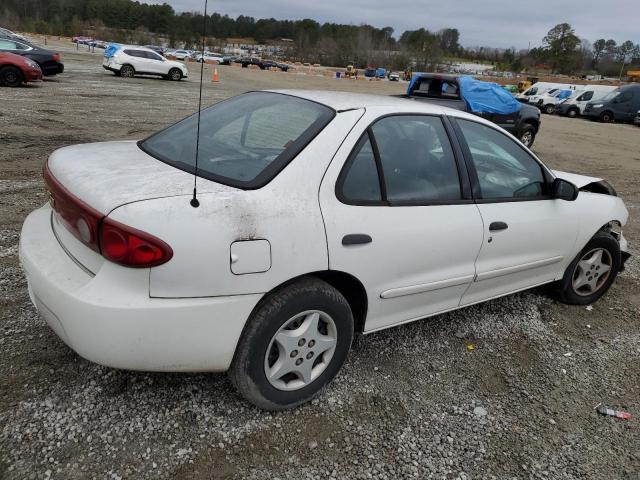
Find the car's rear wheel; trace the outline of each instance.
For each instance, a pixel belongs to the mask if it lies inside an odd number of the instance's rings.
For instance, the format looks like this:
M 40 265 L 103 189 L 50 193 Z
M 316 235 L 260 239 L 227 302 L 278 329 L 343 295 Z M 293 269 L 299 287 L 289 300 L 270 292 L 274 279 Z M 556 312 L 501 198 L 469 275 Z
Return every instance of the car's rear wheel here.
M 571 118 L 574 118 L 578 116 L 579 112 L 579 110 L 575 108 L 572 108 L 567 111 L 567 116 Z
M 308 401 L 336 376 L 347 356 L 353 337 L 353 316 L 348 302 L 337 290 L 325 282 L 312 278 L 306 278 L 284 287 L 267 296 L 254 311 L 242 334 L 229 373 L 230 378 L 240 393 L 250 402 L 263 409 L 276 410 L 292 408 Z
M 548 104 L 544 107 L 544 111 L 545 113 L 550 115 L 554 113 L 555 111 L 555 106 L 552 104 Z
M 530 148 L 533 144 L 535 139 L 536 133 L 535 127 L 530 124 L 525 124 L 520 133 L 519 138 L 522 144 Z
M 612 113 L 608 111 L 604 111 L 606 112 L 602 112 L 599 117 L 599 120 L 604 123 L 609 123 L 613 121 L 614 119 L 614 117 Z
M 21 85 L 24 81 L 24 77 L 20 69 L 16 67 L 10 66 L 4 66 L 0 71 L 0 84 L 5 85 L 11 87 L 17 87 Z
M 565 303 L 579 305 L 584 305 L 593 303 L 606 293 L 614 281 L 620 269 L 621 257 L 619 245 L 616 239 L 606 232 L 599 232 L 591 239 L 566 270 L 563 278 L 560 283 L 558 293 L 559 299 Z
M 134 77 L 135 73 L 135 69 L 130 65 L 123 65 L 120 70 L 120 76 L 126 78 L 130 78 Z
M 174 68 L 169 71 L 169 78 L 173 81 L 180 81 L 182 78 L 182 73 L 178 68 Z

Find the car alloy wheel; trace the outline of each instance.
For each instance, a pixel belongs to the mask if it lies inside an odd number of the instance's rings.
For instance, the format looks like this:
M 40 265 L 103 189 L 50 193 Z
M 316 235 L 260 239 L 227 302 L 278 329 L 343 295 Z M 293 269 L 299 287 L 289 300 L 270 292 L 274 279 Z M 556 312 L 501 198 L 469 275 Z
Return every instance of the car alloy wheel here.
M 296 315 L 284 323 L 272 338 L 266 352 L 264 363 L 265 374 L 270 384 L 278 390 L 293 391 L 306 387 L 321 375 L 330 363 L 337 345 L 337 329 L 333 320 L 327 313 L 317 310 L 309 310 Z
M 169 74 L 172 81 L 177 81 L 181 80 L 182 76 L 181 72 L 177 69 L 172 69 Z
M 134 77 L 135 72 L 133 68 L 134 67 L 128 66 L 130 65 L 126 65 L 121 68 L 120 73 L 122 77 L 126 78 L 130 78 Z
M 532 132 L 528 131 L 522 134 L 521 139 L 521 143 L 526 146 L 528 147 L 532 144 L 533 136 Z
M 576 109 L 573 108 L 568 110 L 567 115 L 571 118 L 575 118 L 577 116 L 578 112 Z
M 551 104 L 550 104 L 545 107 L 545 113 L 550 115 L 554 113 L 555 111 L 555 106 Z
M 612 257 L 609 251 L 603 248 L 596 248 L 587 252 L 578 262 L 575 267 L 572 277 L 572 287 L 575 293 L 580 296 L 589 296 L 599 291 L 606 283 L 612 269 L 613 262 Z

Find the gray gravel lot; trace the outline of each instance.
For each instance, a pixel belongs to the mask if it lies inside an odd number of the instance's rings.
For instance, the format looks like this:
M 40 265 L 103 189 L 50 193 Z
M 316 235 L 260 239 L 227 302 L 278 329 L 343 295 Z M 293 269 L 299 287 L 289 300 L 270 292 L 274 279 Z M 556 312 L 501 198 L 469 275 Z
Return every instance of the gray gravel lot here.
M 609 293 L 590 309 L 559 304 L 538 289 L 356 339 L 351 355 L 338 378 L 314 401 L 291 412 L 265 413 L 243 402 L 223 374 L 148 374 L 115 370 L 89 363 L 72 352 L 51 332 L 31 305 L 16 253 L 23 217 L 45 201 L 40 171 L 47 156 L 55 149 L 72 143 L 140 138 L 194 111 L 197 104 L 196 66 L 191 64 L 192 79 L 176 83 L 150 78 L 120 79 L 100 68 L 100 54 L 78 53 L 61 45 L 66 74 L 27 88 L 0 90 L 0 430 L 0 479 L 170 478 L 175 479 L 437 478 L 456 479 L 640 479 L 640 262 L 634 257 Z M 607 177 L 627 203 L 632 218 L 625 233 L 638 255 L 640 190 L 640 129 L 629 125 L 610 125 L 546 116 L 534 150 L 553 168 Z M 405 86 L 386 82 L 352 81 L 220 66 L 221 84 L 204 84 L 205 105 L 244 91 L 265 88 L 318 88 L 398 94 Z M 597 415 L 593 408 L 599 402 L 633 413 L 629 422 Z

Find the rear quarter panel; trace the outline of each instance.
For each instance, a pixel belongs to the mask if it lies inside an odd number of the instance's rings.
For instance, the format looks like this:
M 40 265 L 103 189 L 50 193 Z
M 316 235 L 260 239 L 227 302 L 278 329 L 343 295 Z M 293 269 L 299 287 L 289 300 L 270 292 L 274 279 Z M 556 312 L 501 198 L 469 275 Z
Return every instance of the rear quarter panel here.
M 157 236 L 172 247 L 174 254 L 169 263 L 150 269 L 150 296 L 167 298 L 220 296 L 267 292 L 285 281 L 303 274 L 328 268 L 328 256 L 324 224 L 319 206 L 318 193 L 321 180 L 336 150 L 350 129 L 362 115 L 362 110 L 341 113 L 286 167 L 268 185 L 256 190 L 227 189 L 216 193 L 199 194 L 200 206 L 196 209 L 189 205 L 190 196 L 181 195 L 132 203 L 117 208 L 109 216 L 114 219 Z M 266 272 L 237 275 L 231 272 L 231 244 L 235 241 L 265 239 L 270 243 L 271 267 Z M 198 178 L 200 185 L 210 181 Z

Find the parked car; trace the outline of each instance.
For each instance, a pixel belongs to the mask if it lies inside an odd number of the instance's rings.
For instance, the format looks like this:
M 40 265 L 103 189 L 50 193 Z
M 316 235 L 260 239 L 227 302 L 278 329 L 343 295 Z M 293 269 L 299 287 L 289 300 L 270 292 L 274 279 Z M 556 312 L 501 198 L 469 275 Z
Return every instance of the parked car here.
M 640 85 L 630 85 L 621 86 L 598 101 L 589 102 L 586 106 L 584 111 L 584 115 L 592 119 L 596 119 L 602 122 L 623 121 L 629 122 L 633 121 L 640 106 Z
M 264 70 L 274 67 L 278 68 L 283 71 L 288 71 L 289 65 L 271 60 L 262 59 L 257 57 L 242 57 L 235 60 L 235 63 L 240 63 L 244 69 L 251 65 L 255 65 Z
M 557 89 L 552 93 L 548 93 L 542 96 L 537 100 L 536 105 L 543 113 L 551 115 L 551 114 L 555 113 L 556 106 L 563 101 L 569 98 L 573 95 L 575 96 L 582 92 L 582 90 L 561 89 Z
M 515 98 L 519 101 L 526 103 L 536 103 L 538 98 L 542 95 L 547 93 L 551 93 L 561 87 L 561 84 L 556 83 L 542 82 L 537 82 L 519 94 Z
M 435 103 L 440 105 L 465 111 L 469 110 L 468 104 L 462 96 L 459 81 L 460 75 L 451 75 L 424 73 L 416 73 L 408 87 L 406 97 L 417 100 Z M 540 110 L 532 105 L 523 104 L 519 110 L 510 114 L 482 113 L 477 114 L 495 123 L 518 138 L 525 146 L 532 147 L 540 127 Z
M 211 52 L 204 51 L 204 57 L 202 53 L 197 53 L 194 58 L 198 63 L 202 63 L 203 59 L 203 57 L 205 62 L 217 62 L 221 65 L 224 57 L 220 54 Z
M 367 78 L 374 78 L 376 77 L 377 69 L 372 67 L 367 67 L 369 68 L 365 68 L 364 72 L 364 76 Z
M 38 64 L 31 59 L 11 53 L 4 52 L 0 52 L 0 85 L 12 87 L 16 87 L 28 82 L 32 82 L 41 81 L 43 77 L 42 72 Z
M 88 45 L 89 43 L 93 41 L 93 37 L 83 36 L 76 36 L 72 37 L 72 43 Z
M 16 33 L 5 28 L 0 27 L 0 36 L 5 37 L 13 38 L 19 40 L 27 42 L 30 42 L 27 38 L 22 35 Z
M 224 56 L 222 61 L 221 64 L 224 65 L 231 65 L 231 64 L 236 62 L 240 57 L 238 56 Z
M 158 54 L 162 56 L 164 56 L 165 50 L 163 47 L 154 45 L 147 45 L 144 47 L 152 50 Z
M 44 76 L 49 76 L 64 73 L 64 66 L 61 62 L 60 54 L 40 47 L 28 42 L 4 36 L 0 36 L 0 52 L 5 52 L 17 54 L 30 59 L 38 64 Z
M 177 50 L 173 52 L 173 56 L 178 60 L 184 60 L 192 57 L 192 52 L 187 50 Z
M 400 77 L 398 73 L 396 72 L 391 72 L 388 77 L 390 81 L 399 81 Z
M 578 91 L 575 95 L 573 95 L 556 105 L 555 111 L 560 115 L 568 116 L 572 118 L 583 114 L 585 108 L 588 102 L 596 102 L 601 99 L 609 93 L 615 90 L 618 87 L 612 86 L 586 85 L 584 90 Z
M 19 250 L 32 301 L 56 334 L 83 358 L 115 368 L 162 371 L 226 371 L 245 398 L 265 409 L 291 408 L 310 399 L 337 374 L 350 349 L 354 332 L 369 333 L 548 283 L 564 303 L 590 305 L 608 291 L 629 254 L 622 230 L 629 212 L 611 186 L 597 178 L 550 170 L 529 150 L 493 123 L 462 111 L 405 99 L 349 93 L 290 90 L 246 93 L 202 110 L 199 142 L 196 138 L 199 115 L 194 115 L 139 142 L 127 141 L 78 145 L 59 149 L 50 156 L 43 172 L 51 201 L 28 216 L 21 231 Z
M 104 54 L 103 67 L 121 77 L 130 78 L 136 75 L 155 75 L 172 80 L 177 81 L 188 77 L 188 69 L 183 63 L 166 59 L 152 50 L 144 47 L 115 45 L 106 49 Z

